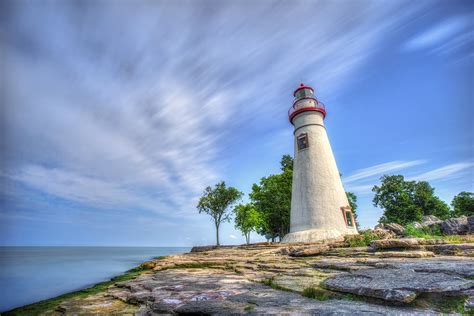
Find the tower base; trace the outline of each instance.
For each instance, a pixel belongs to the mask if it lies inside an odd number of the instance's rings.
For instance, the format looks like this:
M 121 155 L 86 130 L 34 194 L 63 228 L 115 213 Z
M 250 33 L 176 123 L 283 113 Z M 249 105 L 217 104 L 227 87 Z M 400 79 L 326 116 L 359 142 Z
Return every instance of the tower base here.
M 343 240 L 345 235 L 350 235 L 357 234 L 357 230 L 348 230 L 344 232 L 334 229 L 309 229 L 311 230 L 306 230 L 290 233 L 284 236 L 282 243 L 308 243 L 328 240 L 335 241 Z

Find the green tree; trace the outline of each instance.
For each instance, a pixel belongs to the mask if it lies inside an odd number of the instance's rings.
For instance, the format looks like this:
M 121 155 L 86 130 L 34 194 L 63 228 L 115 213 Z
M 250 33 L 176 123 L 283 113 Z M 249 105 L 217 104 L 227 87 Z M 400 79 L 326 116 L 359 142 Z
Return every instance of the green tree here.
M 374 186 L 372 190 L 375 194 L 373 201 L 374 205 L 384 209 L 384 213 L 379 222 L 384 223 L 394 222 L 404 225 L 416 221 L 420 221 L 423 215 L 434 215 L 442 219 L 450 217 L 450 210 L 447 204 L 434 195 L 434 188 L 431 187 L 428 182 L 422 181 L 405 181 L 403 176 L 399 175 L 388 176 L 384 175 L 381 179 L 381 186 Z
M 212 188 L 208 186 L 203 193 L 203 194 L 198 203 L 197 208 L 200 213 L 205 213 L 211 216 L 214 222 L 216 229 L 216 245 L 220 246 L 219 239 L 219 228 L 221 223 L 228 221 L 230 221 L 231 214 L 227 211 L 229 207 L 241 198 L 243 194 L 235 188 L 231 187 L 227 188 L 224 181 L 221 181 Z
M 253 205 L 249 204 L 239 204 L 234 207 L 235 221 L 235 228 L 240 230 L 245 237 L 247 245 L 250 243 L 250 233 L 253 231 L 257 231 L 261 224 L 261 217 L 259 212 L 257 212 Z
M 287 170 L 289 171 L 293 171 L 293 158 L 289 155 L 283 155 L 280 163 L 281 165 L 281 170 L 283 171 Z
M 453 208 L 453 215 L 456 216 L 463 216 L 461 215 L 469 216 L 473 216 L 474 214 L 474 193 L 470 192 L 466 192 L 465 191 L 461 192 L 453 198 L 453 200 L 451 204 Z
M 351 207 L 355 222 L 356 222 L 356 227 L 359 228 L 359 223 L 357 219 L 357 214 L 356 210 L 358 206 L 357 203 L 357 197 L 354 193 L 350 192 L 346 192 L 346 195 L 348 199 L 350 206 Z
M 283 236 L 289 232 L 291 200 L 293 165 L 293 159 L 288 155 L 284 155 L 281 161 L 281 173 L 262 178 L 259 184 L 253 184 L 250 198 L 255 208 L 261 214 L 261 222 L 258 233 L 273 241 L 278 237 L 280 241 Z

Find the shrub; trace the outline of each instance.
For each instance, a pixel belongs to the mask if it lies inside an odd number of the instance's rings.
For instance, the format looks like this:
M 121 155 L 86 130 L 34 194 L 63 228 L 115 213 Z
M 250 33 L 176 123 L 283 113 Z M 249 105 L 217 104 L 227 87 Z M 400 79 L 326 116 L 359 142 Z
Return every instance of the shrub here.
M 442 235 L 440 227 L 438 225 L 434 225 L 420 228 L 415 228 L 413 224 L 408 224 L 406 227 L 405 231 L 405 235 L 408 236 L 421 238 L 428 239 L 433 239 L 437 237 L 441 237 Z
M 371 241 L 381 239 L 381 237 L 376 233 L 372 230 L 368 229 L 369 230 L 364 230 L 359 232 L 359 235 L 353 235 L 345 236 L 345 242 L 348 243 L 349 247 L 362 247 L 367 246 L 369 245 Z

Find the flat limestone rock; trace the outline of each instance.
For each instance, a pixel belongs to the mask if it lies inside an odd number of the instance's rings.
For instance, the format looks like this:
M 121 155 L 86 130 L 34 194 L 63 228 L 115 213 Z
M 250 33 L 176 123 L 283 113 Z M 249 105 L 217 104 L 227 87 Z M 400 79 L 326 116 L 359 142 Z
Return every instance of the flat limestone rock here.
M 430 251 L 384 251 L 382 252 L 378 252 L 374 254 L 376 256 L 382 258 L 417 258 L 434 257 L 434 253 Z
M 332 290 L 391 301 L 410 303 L 421 293 L 454 293 L 469 289 L 474 286 L 474 282 L 460 277 L 444 273 L 422 272 L 418 272 L 408 269 L 384 269 L 376 268 L 374 269 L 364 269 L 349 273 L 335 275 L 329 278 L 325 282 L 325 287 Z
M 393 307 L 358 301 L 337 300 L 319 301 L 304 297 L 296 293 L 277 290 L 265 285 L 250 281 L 241 276 L 228 271 L 196 269 L 192 270 L 169 270 L 156 273 L 143 275 L 132 281 L 123 282 L 116 288 L 110 288 L 108 294 L 112 297 L 128 302 L 134 302 L 142 307 L 143 314 L 166 313 L 219 314 L 241 314 L 245 313 L 260 314 L 319 314 L 323 315 L 346 314 L 367 314 L 371 315 L 384 314 L 429 314 L 435 312 L 428 309 L 417 309 L 406 307 Z M 147 310 L 143 310 L 143 306 L 146 306 Z
M 420 248 L 420 246 L 423 242 L 423 240 L 418 238 L 402 238 L 400 239 L 389 239 L 375 240 L 370 243 L 370 245 L 373 249 L 377 250 L 378 249 L 382 249 L 415 248 Z
M 425 247 L 425 248 L 430 250 L 438 254 L 447 255 L 455 255 L 470 256 L 474 256 L 474 244 L 470 243 L 466 243 L 468 244 L 451 244 L 433 245 L 429 245 Z
M 328 245 L 320 245 L 316 246 L 299 248 L 294 249 L 289 251 L 289 256 L 296 257 L 302 257 L 313 256 L 321 254 L 330 250 L 332 248 Z
M 64 315 L 64 313 L 73 314 L 109 314 L 132 315 L 136 314 L 139 310 L 137 306 L 125 303 L 123 301 L 110 297 L 106 296 L 102 293 L 100 293 L 95 295 L 79 299 L 71 299 L 63 301 L 55 310 L 44 313 L 44 315 Z
M 422 261 L 418 260 L 409 261 L 393 260 L 390 261 L 386 260 L 372 263 L 373 266 L 377 268 L 402 269 L 408 269 L 417 272 L 422 272 L 443 273 L 455 275 L 463 277 L 472 278 L 474 277 L 474 260 L 468 258 L 466 259 L 460 259 L 456 260 L 448 257 L 442 258 L 427 258 Z

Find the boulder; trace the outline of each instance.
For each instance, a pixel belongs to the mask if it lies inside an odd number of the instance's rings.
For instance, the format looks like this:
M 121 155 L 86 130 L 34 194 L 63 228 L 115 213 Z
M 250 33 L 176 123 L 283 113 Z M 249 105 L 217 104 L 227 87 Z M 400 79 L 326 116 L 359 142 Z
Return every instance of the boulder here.
M 384 229 L 394 232 L 396 235 L 401 236 L 404 234 L 405 230 L 405 229 L 402 225 L 395 223 L 389 223 L 384 225 Z
M 381 239 L 390 239 L 396 237 L 396 235 L 393 231 L 385 229 L 377 228 L 378 229 L 374 229 L 372 232 L 376 235 Z
M 469 289 L 474 286 L 474 282 L 457 276 L 444 273 L 415 272 L 414 270 L 404 269 L 383 269 L 375 268 L 373 269 L 361 269 L 354 272 L 340 274 L 330 277 L 325 281 L 324 285 L 327 289 L 386 300 L 386 301 L 410 303 L 421 293 L 447 293 L 451 294 Z
M 413 222 L 412 224 L 414 228 L 419 229 L 420 229 L 424 227 L 420 222 Z
M 374 230 L 381 229 L 385 229 L 384 226 L 384 224 L 380 223 L 381 224 L 377 224 L 374 228 Z
M 445 234 L 450 235 L 460 235 L 465 234 L 469 232 L 469 228 L 468 218 L 464 216 L 456 218 L 451 218 L 444 221 L 440 224 L 442 232 Z
M 443 221 L 433 215 L 427 215 L 422 217 L 421 225 L 424 227 L 434 225 L 440 224 Z
M 468 229 L 470 234 L 474 233 L 474 216 L 469 216 L 468 218 L 467 216 L 468 225 Z
M 391 239 L 379 240 L 375 240 L 370 243 L 371 248 L 375 250 L 380 249 L 388 249 L 411 248 L 418 248 L 422 247 L 420 245 L 423 241 L 423 239 L 417 238 L 403 238 L 399 239 Z

